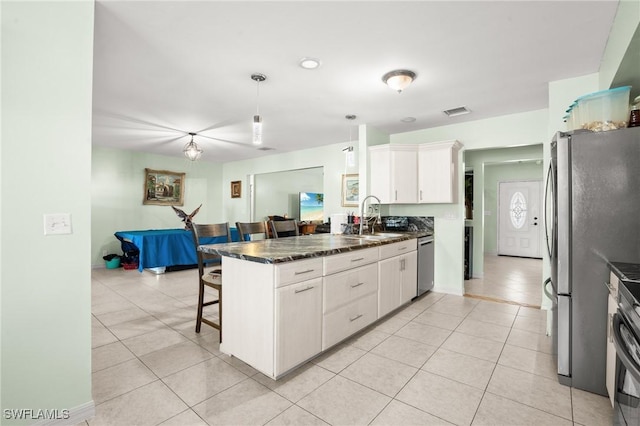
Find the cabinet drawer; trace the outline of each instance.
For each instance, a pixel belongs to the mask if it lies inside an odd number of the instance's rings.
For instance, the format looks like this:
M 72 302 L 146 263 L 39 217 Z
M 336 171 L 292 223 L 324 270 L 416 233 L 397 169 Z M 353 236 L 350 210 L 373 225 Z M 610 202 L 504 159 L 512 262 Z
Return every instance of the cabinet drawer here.
M 355 333 L 373 322 L 377 319 L 377 293 L 372 293 L 328 314 L 324 315 L 323 327 L 322 350 L 325 350 Z
M 415 251 L 417 247 L 417 239 L 412 239 L 410 240 L 402 241 L 385 245 L 383 245 L 379 248 L 380 254 L 379 256 L 381 260 L 400 255 L 411 251 Z
M 336 255 L 324 257 L 324 275 L 328 275 L 350 269 L 354 268 L 374 262 L 378 261 L 378 248 L 374 247 Z
M 378 273 L 376 264 L 374 263 L 365 266 L 342 272 L 325 277 L 323 291 L 324 295 L 323 299 L 324 303 L 324 313 L 329 312 L 341 306 L 348 304 L 357 299 L 369 293 L 377 291 L 378 283 Z
M 293 283 L 304 281 L 322 276 L 322 269 L 323 265 L 322 258 L 313 258 L 280 264 L 275 267 L 275 286 L 276 288 Z

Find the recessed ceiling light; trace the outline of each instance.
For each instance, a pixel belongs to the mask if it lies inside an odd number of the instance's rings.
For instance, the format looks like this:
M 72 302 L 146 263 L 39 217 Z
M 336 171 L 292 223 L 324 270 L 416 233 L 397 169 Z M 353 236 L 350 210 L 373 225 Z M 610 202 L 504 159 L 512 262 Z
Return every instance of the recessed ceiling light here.
M 416 118 L 414 117 L 405 117 L 400 120 L 401 122 L 408 123 L 415 122 L 416 120 Z
M 442 111 L 448 116 L 451 117 L 467 114 L 471 112 L 470 110 L 465 107 L 467 106 L 461 106 L 463 107 L 459 107 L 446 110 Z
M 310 70 L 315 69 L 319 67 L 321 63 L 319 59 L 309 57 L 305 57 L 300 60 L 299 64 L 302 68 Z

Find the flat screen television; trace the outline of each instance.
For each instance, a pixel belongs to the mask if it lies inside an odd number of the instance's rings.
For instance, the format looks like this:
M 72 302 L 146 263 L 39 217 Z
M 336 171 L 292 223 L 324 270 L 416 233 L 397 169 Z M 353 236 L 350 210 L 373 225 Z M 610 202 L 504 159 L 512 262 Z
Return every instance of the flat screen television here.
M 323 193 L 307 192 L 299 192 L 299 220 L 307 222 L 322 223 L 323 221 Z

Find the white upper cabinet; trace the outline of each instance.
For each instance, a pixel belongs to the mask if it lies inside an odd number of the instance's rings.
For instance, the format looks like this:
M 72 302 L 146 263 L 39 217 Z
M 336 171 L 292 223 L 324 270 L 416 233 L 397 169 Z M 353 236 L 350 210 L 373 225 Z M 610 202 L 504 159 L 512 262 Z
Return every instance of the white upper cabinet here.
M 456 141 L 441 142 L 416 145 L 380 145 L 369 148 L 370 158 L 371 193 L 379 197 L 384 204 L 450 203 L 457 203 L 458 169 L 458 152 L 461 147 L 460 143 Z
M 459 142 L 455 141 L 449 141 L 445 142 L 419 145 L 418 152 L 418 203 L 456 203 L 458 191 L 458 152 L 461 146 Z
M 417 203 L 417 178 L 418 174 L 417 151 L 417 145 L 381 145 L 370 148 L 370 159 L 371 193 L 379 197 L 382 203 L 389 204 Z

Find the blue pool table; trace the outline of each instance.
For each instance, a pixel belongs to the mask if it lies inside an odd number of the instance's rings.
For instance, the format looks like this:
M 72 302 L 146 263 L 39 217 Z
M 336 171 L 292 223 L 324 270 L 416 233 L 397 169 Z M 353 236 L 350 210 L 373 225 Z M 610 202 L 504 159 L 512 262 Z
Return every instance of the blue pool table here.
M 197 265 L 197 259 L 191 231 L 183 229 L 158 229 L 156 230 L 147 230 L 119 231 L 114 234 L 116 238 L 122 242 L 126 241 L 135 245 L 139 251 L 139 259 L 138 270 L 142 272 L 146 268 L 152 268 L 191 265 Z M 202 244 L 212 244 L 224 242 L 224 238 L 219 238 L 202 239 Z M 239 241 L 239 236 L 236 228 L 231 228 L 232 241 Z

